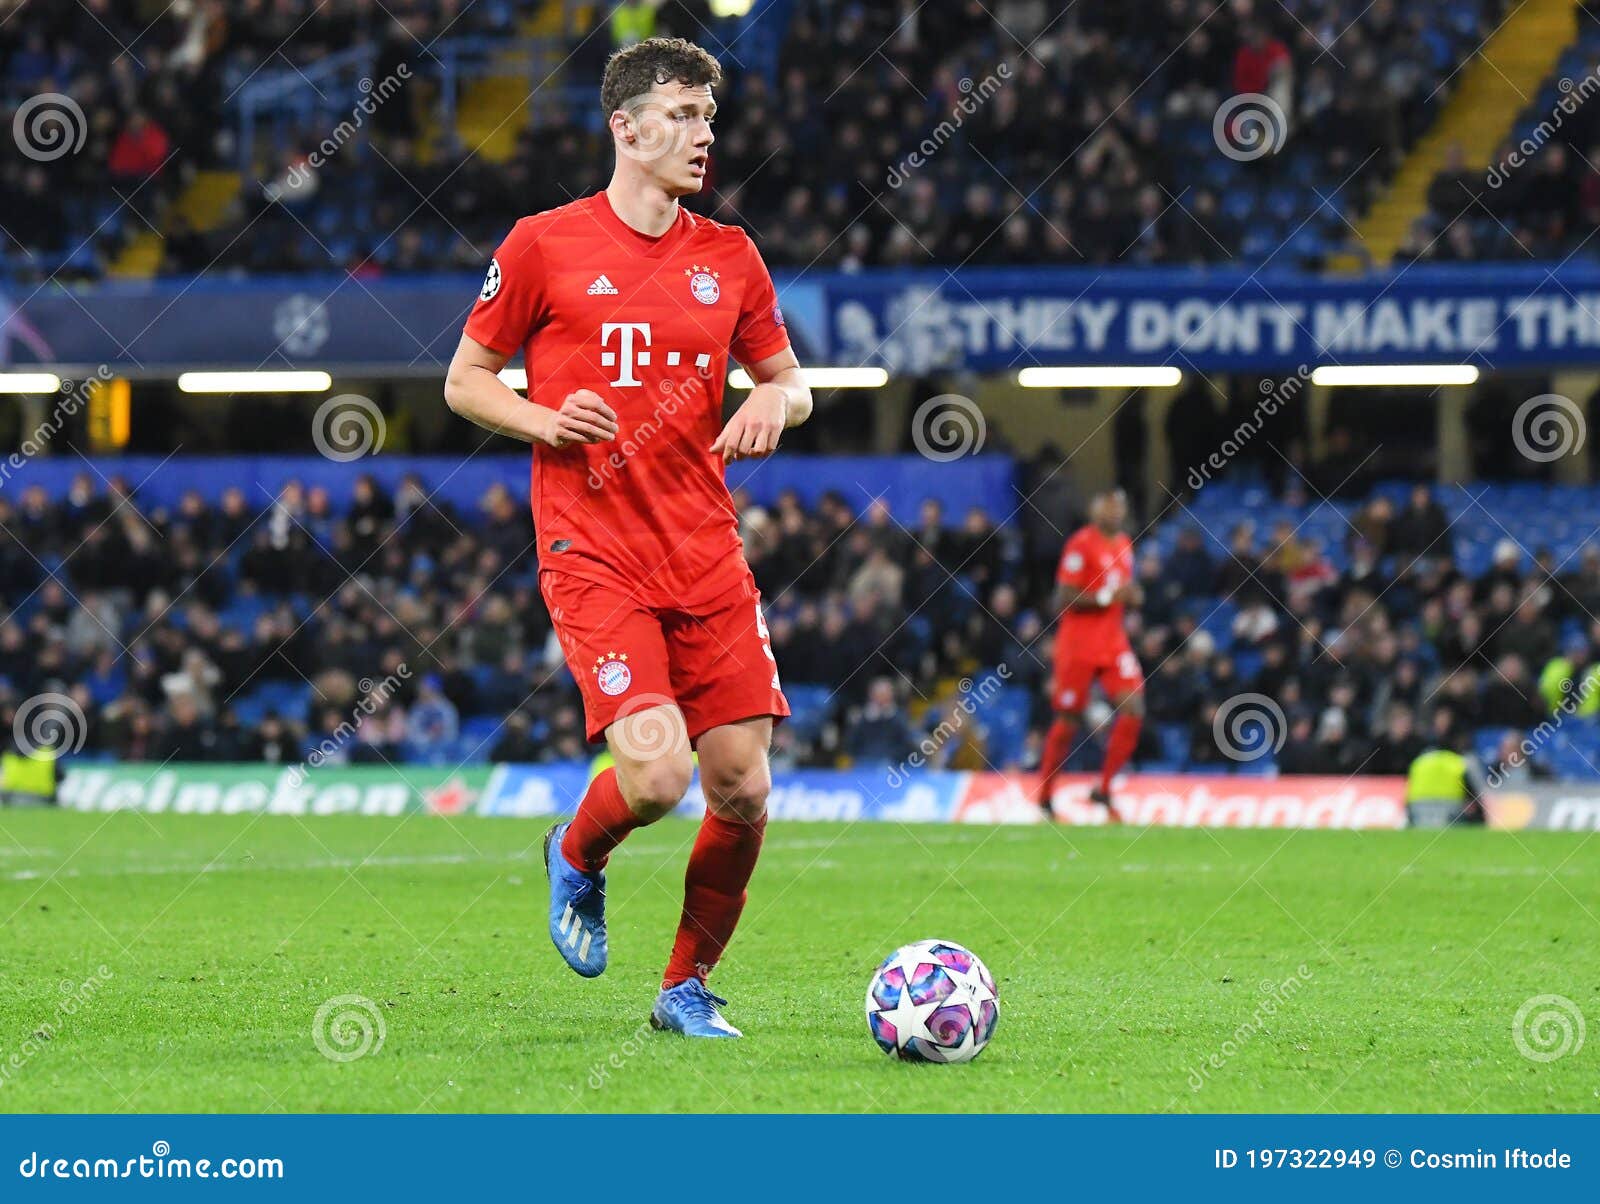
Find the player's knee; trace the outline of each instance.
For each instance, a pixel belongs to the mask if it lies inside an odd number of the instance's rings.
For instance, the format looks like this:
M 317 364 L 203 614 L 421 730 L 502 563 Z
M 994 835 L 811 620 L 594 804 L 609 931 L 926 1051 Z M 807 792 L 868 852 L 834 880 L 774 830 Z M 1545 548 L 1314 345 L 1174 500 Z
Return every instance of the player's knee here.
M 734 765 L 707 770 L 702 766 L 702 784 L 708 807 L 720 815 L 754 824 L 765 815 L 767 799 L 771 788 L 770 769 L 763 757 L 749 765 Z
M 682 756 L 671 754 L 633 764 L 624 769 L 619 763 L 619 784 L 628 807 L 645 823 L 653 823 L 674 809 L 686 793 L 692 776 L 693 766 L 686 752 Z

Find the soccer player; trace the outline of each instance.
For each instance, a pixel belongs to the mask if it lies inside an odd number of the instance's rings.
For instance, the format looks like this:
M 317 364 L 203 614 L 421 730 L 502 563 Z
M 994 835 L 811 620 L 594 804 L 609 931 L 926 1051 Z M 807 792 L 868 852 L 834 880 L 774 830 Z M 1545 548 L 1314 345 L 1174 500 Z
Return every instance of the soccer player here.
M 1117 488 L 1094 496 L 1089 522 L 1066 541 L 1058 567 L 1052 607 L 1060 616 L 1055 645 L 1051 704 L 1056 716 L 1047 734 L 1041 759 L 1038 804 L 1048 816 L 1054 814 L 1051 794 L 1076 738 L 1092 684 L 1098 680 L 1115 713 L 1097 786 L 1090 792 L 1090 800 L 1106 807 L 1109 820 L 1120 822 L 1111 797 L 1111 781 L 1136 749 L 1144 712 L 1142 671 L 1123 627 L 1125 605 L 1139 605 L 1143 595 L 1133 576 L 1132 543 L 1124 529 L 1128 507 L 1125 492 Z
M 606 970 L 605 868 L 609 854 L 630 832 L 669 813 L 687 792 L 697 751 L 707 810 L 688 861 L 681 921 L 650 1020 L 655 1027 L 698 1037 L 737 1037 L 705 983 L 734 932 L 761 845 L 770 783 L 767 753 L 774 721 L 789 713 L 724 475 L 726 462 L 774 453 L 786 428 L 803 423 L 813 410 L 766 268 L 745 231 L 690 214 L 678 200 L 701 191 L 707 169 L 721 68 L 708 52 L 680 38 L 651 38 L 612 55 L 604 74 L 601 99 L 616 153 L 614 174 L 604 191 L 519 221 L 497 251 L 449 369 L 444 396 L 453 410 L 486 428 L 533 443 L 532 488 L 542 595 L 583 698 L 589 739 L 605 738 L 615 764 L 593 779 L 573 820 L 555 825 L 545 840 L 550 937 L 573 971 L 590 978 Z M 722 404 L 730 353 L 756 384 L 725 425 Z M 496 376 L 519 349 L 529 375 L 526 401 Z

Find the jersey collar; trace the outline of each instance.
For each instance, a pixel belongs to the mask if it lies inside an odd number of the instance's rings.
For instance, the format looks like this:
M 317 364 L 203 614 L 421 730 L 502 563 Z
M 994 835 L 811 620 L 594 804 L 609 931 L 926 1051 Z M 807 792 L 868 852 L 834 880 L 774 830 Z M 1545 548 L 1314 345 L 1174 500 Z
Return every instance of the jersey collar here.
M 647 258 L 660 258 L 677 246 L 687 235 L 693 224 L 693 217 L 680 203 L 677 221 L 660 236 L 652 237 L 633 229 L 617 215 L 611 205 L 603 188 L 593 196 L 593 210 L 601 224 L 628 248 Z

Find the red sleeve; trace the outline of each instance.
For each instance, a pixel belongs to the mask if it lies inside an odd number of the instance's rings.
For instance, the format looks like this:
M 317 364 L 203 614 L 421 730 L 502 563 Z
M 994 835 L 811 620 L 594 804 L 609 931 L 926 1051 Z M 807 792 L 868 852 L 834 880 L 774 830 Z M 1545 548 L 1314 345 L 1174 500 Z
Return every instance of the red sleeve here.
M 1085 544 L 1081 530 L 1066 541 L 1057 569 L 1056 580 L 1058 584 L 1080 589 L 1085 588 L 1089 577 L 1085 552 Z
M 545 319 L 545 273 L 535 234 L 526 218 L 515 226 L 500 246 L 490 264 L 478 299 L 465 325 L 465 335 L 501 354 L 512 355 L 522 348 L 532 333 Z
M 777 353 L 789 346 L 790 342 L 771 278 L 752 241 L 746 236 L 744 241 L 747 255 L 743 299 L 731 346 L 734 359 L 742 365 L 750 365 Z

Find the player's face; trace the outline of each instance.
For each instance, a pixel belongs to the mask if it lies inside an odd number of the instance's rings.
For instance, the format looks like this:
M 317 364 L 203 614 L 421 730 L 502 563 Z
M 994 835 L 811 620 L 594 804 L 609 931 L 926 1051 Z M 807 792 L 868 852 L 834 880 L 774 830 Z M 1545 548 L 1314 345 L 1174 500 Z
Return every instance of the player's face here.
M 1118 490 L 1101 495 L 1097 500 L 1095 519 L 1096 525 L 1108 532 L 1120 531 L 1126 522 L 1127 514 L 1127 502 L 1125 494 Z
M 717 107 L 709 85 L 690 86 L 675 81 L 657 86 L 629 111 L 627 120 L 612 122 L 619 153 L 641 163 L 657 185 L 673 197 L 696 193 L 702 189 L 714 136 L 711 130 Z

